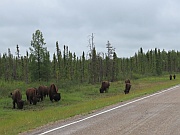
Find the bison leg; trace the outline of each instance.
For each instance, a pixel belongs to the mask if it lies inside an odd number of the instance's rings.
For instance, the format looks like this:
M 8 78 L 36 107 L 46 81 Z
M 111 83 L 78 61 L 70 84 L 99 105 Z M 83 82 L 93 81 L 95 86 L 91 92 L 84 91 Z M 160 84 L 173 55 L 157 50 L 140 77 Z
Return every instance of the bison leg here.
M 100 93 L 104 93 L 104 91 L 101 87 L 100 89 Z
M 37 103 L 37 97 L 33 97 L 32 100 L 33 105 L 36 105 Z
M 106 94 L 107 92 L 108 94 L 108 88 L 107 88 L 104 90 Z
M 43 101 L 43 96 L 41 94 L 38 98 L 39 102 L 42 101 Z
M 124 90 L 124 93 L 127 94 L 129 93 L 129 90 L 125 89 L 127 90 Z
M 29 101 L 31 105 L 33 101 L 33 99 L 32 95 L 30 98 L 29 96 Z
M 54 102 L 53 101 L 53 96 L 51 95 L 49 95 L 50 101 Z
M 15 109 L 15 101 L 13 101 L 13 109 Z

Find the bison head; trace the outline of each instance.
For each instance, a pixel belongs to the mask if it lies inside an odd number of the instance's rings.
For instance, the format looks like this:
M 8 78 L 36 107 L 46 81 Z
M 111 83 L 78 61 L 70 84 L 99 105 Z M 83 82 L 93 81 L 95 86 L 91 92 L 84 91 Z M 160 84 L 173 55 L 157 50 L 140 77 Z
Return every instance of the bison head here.
M 24 102 L 25 101 L 21 100 L 17 102 L 17 105 L 18 109 L 23 109 L 24 103 Z
M 99 91 L 101 92 L 99 93 L 104 93 L 104 91 L 101 87 Z
M 55 101 L 59 101 L 61 98 L 61 97 L 60 93 L 55 93 L 54 95 L 53 93 L 53 98 Z

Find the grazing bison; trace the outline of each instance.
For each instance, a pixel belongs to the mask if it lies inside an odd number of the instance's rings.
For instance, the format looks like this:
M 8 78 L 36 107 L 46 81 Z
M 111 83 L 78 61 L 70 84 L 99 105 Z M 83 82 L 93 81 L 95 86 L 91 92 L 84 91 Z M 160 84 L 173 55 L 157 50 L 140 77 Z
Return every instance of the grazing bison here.
M 49 89 L 49 97 L 52 102 L 53 102 L 53 100 L 58 101 L 62 98 L 61 97 L 60 93 L 56 93 L 58 92 L 57 86 L 56 88 L 55 84 L 51 84 L 50 88 Z
M 15 110 L 15 102 L 17 105 L 18 110 L 19 109 L 23 109 L 24 103 L 24 101 L 22 99 L 22 95 L 19 89 L 14 90 L 12 93 L 10 93 L 12 97 L 13 103 L 13 107 Z
M 125 81 L 125 88 L 124 93 L 127 94 L 129 93 L 131 86 L 130 80 L 128 79 L 126 80 Z
M 37 90 L 38 99 L 39 98 L 42 102 L 43 100 L 43 98 L 47 96 L 48 96 L 48 89 L 50 89 L 46 86 L 39 86 Z
M 170 79 L 171 80 L 172 80 L 172 76 L 171 73 L 169 77 Z
M 36 105 L 38 100 L 37 97 L 37 89 L 35 88 L 28 88 L 26 91 L 26 95 L 27 99 L 30 103 L 31 105 L 33 102 L 33 105 Z
M 176 75 L 174 73 L 173 78 L 176 79 Z
M 108 92 L 108 91 L 110 84 L 108 81 L 103 81 L 101 85 L 100 92 L 101 93 Z
M 125 86 L 125 88 L 124 93 L 127 94 L 129 93 L 131 86 L 131 84 L 130 83 L 126 83 Z

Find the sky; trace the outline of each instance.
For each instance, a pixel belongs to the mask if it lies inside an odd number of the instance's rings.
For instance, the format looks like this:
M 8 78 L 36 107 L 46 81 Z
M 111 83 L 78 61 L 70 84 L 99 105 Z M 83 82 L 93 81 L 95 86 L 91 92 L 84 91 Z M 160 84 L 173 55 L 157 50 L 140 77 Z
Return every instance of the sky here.
M 1 0 L 0 5 L 0 53 L 3 54 L 8 52 L 8 48 L 10 48 L 12 54 L 16 56 L 16 45 L 18 44 L 20 50 L 20 54 L 24 56 L 31 46 L 32 35 L 37 30 L 41 31 L 45 40 L 46 45 L 45 46 L 50 53 L 51 57 L 56 51 L 56 42 L 58 41 L 60 49 L 63 50 L 64 45 L 68 46 L 70 52 L 74 53 L 78 56 L 82 56 L 83 50 L 87 55 L 90 49 L 89 42 L 92 37 L 93 32 L 93 40 L 97 53 L 107 53 L 106 45 L 108 41 L 115 50 L 118 57 L 132 57 L 142 47 L 144 52 L 156 48 L 167 51 L 173 50 L 180 51 L 180 0 Z

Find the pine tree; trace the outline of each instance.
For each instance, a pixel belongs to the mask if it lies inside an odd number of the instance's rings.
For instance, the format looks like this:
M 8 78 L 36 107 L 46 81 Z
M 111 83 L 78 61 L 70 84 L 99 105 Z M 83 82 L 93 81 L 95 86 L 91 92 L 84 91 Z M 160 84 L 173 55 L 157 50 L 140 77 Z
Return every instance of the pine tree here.
M 40 30 L 36 30 L 35 34 L 34 32 L 33 34 L 31 44 L 32 47 L 28 48 L 30 49 L 31 56 L 30 54 L 31 62 L 31 66 L 30 64 L 31 72 L 31 73 L 33 77 L 33 79 L 38 80 L 40 81 L 44 79 L 46 80 L 46 78 L 42 78 L 45 76 L 45 73 L 48 77 L 48 73 L 43 72 L 43 70 L 48 70 L 46 69 L 50 67 L 43 67 L 42 69 L 43 64 L 45 64 L 48 52 L 46 47 L 44 47 L 46 43 L 44 41 L 43 35 L 41 31 Z
M 85 54 L 83 50 L 82 60 L 81 69 L 81 79 L 83 83 L 85 79 L 85 67 L 86 69 L 85 64 Z
M 56 72 L 57 79 L 63 78 L 62 77 L 63 72 L 62 69 L 63 69 L 62 66 L 62 58 L 61 51 L 59 47 L 58 40 L 56 43 L 56 49 L 57 61 L 57 65 L 54 65 L 57 67 Z M 54 62 L 55 62 L 55 61 L 54 60 Z
M 24 55 L 25 65 L 25 78 L 27 85 L 29 82 L 29 57 L 28 59 L 29 55 L 27 50 L 26 55 L 25 57 Z
M 169 52 L 168 50 L 168 72 L 171 73 L 172 73 L 172 62 L 171 55 L 172 55 L 170 50 Z
M 13 56 L 10 50 L 10 48 L 8 48 L 8 55 L 7 59 L 7 63 L 6 67 L 7 65 L 6 69 L 7 75 L 6 73 L 7 77 L 6 75 L 8 81 L 9 81 L 13 79 Z
M 118 76 L 118 72 L 119 70 L 118 69 L 117 56 L 115 52 L 114 52 L 113 56 L 113 60 L 112 71 L 112 79 L 110 80 L 114 81 L 117 80 Z
M 52 68 L 52 74 L 54 75 L 50 76 L 54 79 L 56 79 L 56 81 L 58 81 L 59 73 L 57 69 L 57 61 L 55 53 L 53 55 Z

